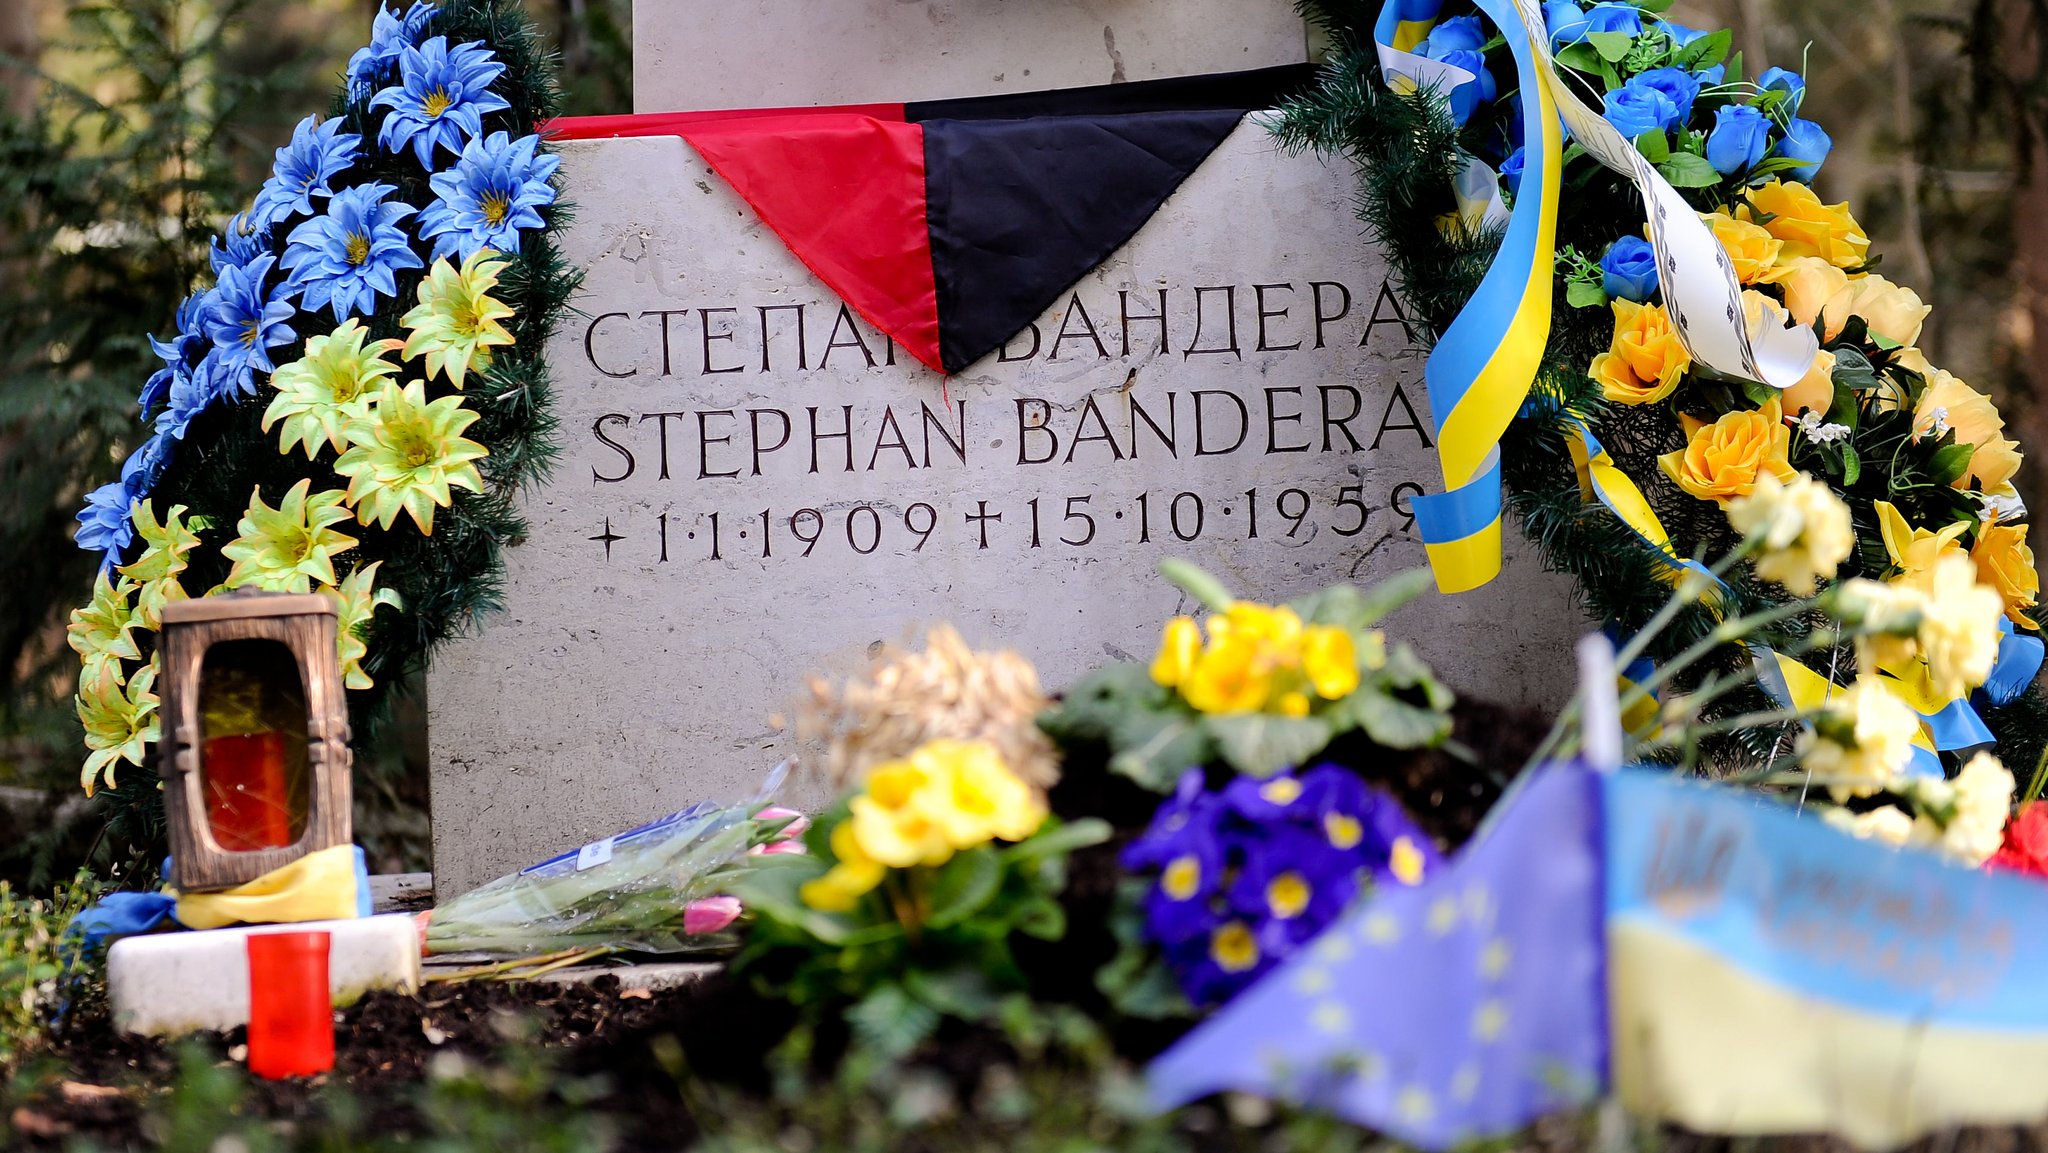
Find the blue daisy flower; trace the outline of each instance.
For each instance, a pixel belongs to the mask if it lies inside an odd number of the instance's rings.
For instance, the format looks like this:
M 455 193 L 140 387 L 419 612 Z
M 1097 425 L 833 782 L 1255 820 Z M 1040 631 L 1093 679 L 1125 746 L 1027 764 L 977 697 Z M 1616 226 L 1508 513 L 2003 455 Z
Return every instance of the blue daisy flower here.
M 365 100 L 389 81 L 405 48 L 418 44 L 424 37 L 437 10 L 426 0 L 416 0 L 402 17 L 393 9 L 381 6 L 374 20 L 370 44 L 353 54 L 345 71 L 351 100 Z
M 548 181 L 560 163 L 557 156 L 536 153 L 539 137 L 533 134 L 515 140 L 503 131 L 471 139 L 452 168 L 432 176 L 429 182 L 438 199 L 422 211 L 418 221 L 421 240 L 434 240 L 433 260 L 452 254 L 461 261 L 486 247 L 505 253 L 516 252 L 520 243 L 519 230 L 543 227 L 537 208 L 554 203 L 557 193 Z
M 134 528 L 129 516 L 133 498 L 124 482 L 116 481 L 99 487 L 87 495 L 85 505 L 76 516 L 79 526 L 75 539 L 80 548 L 105 554 L 101 566 L 103 570 L 119 561 L 119 557 L 134 537 Z
M 176 332 L 169 341 L 161 341 L 153 336 L 148 337 L 152 350 L 163 362 L 163 367 L 149 377 L 138 399 L 144 418 L 167 401 L 176 373 L 190 370 L 212 345 L 208 327 L 216 298 L 212 289 L 188 296 L 178 307 L 175 323 Z
M 257 368 L 267 372 L 275 370 L 267 349 L 293 342 L 298 337 L 288 323 L 298 311 L 285 297 L 283 285 L 267 285 L 277 258 L 267 252 L 243 266 L 224 266 L 215 289 L 216 307 L 207 327 L 216 349 L 210 356 L 218 378 L 212 382 L 220 393 L 254 393 L 253 373 Z
M 251 220 L 250 213 L 242 213 L 231 218 L 221 235 L 214 237 L 210 248 L 209 262 L 217 278 L 226 267 L 244 268 L 256 258 L 271 252 L 268 225 L 258 226 Z
M 424 263 L 412 249 L 401 222 L 415 211 L 409 204 L 384 201 L 395 189 L 391 185 L 375 183 L 346 189 L 331 196 L 326 213 L 297 225 L 289 235 L 282 265 L 291 271 L 288 292 L 303 293 L 303 305 L 310 310 L 328 306 L 338 322 L 354 312 L 366 315 L 375 310 L 377 295 L 395 296 L 398 290 L 394 275 L 397 270 L 421 268 Z
M 167 444 L 180 440 L 186 435 L 190 422 L 223 396 L 229 390 L 223 387 L 229 378 L 222 370 L 217 354 L 210 354 L 197 364 L 176 370 L 168 389 L 164 409 L 155 417 L 154 426 L 157 437 Z
M 379 144 L 394 154 L 410 144 L 423 167 L 431 171 L 437 145 L 459 156 L 468 140 L 482 133 L 481 115 L 510 108 L 509 102 L 488 88 L 506 69 L 480 41 L 449 47 L 445 36 L 436 36 L 415 47 L 405 47 L 399 59 L 400 83 L 377 92 L 370 106 L 390 108 L 379 133 Z
M 354 163 L 360 152 L 360 135 L 342 132 L 343 121 L 336 117 L 319 124 L 311 115 L 296 126 L 290 144 L 276 150 L 272 176 L 265 181 L 249 214 L 255 227 L 263 229 L 294 216 L 309 216 L 314 213 L 313 198 L 332 195 L 331 181 Z

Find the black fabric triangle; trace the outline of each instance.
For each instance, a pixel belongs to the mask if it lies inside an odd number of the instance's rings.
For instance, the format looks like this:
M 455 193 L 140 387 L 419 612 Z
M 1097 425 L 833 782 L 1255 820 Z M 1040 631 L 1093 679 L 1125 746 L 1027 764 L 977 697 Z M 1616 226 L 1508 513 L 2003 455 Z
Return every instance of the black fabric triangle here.
M 946 372 L 956 373 L 997 348 L 1048 309 L 1075 282 L 1121 247 L 1240 122 L 1242 107 L 990 120 L 923 120 L 929 222 L 942 360 Z

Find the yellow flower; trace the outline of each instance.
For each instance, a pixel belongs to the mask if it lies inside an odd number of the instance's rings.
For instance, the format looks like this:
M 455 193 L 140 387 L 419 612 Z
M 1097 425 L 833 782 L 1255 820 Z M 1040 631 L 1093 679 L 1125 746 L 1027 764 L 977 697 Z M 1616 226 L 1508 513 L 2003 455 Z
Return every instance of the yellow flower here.
M 1961 698 L 1988 679 L 2003 635 L 1997 624 L 2003 615 L 2005 601 L 1994 588 L 1978 583 L 1976 566 L 1967 557 L 1951 554 L 1941 556 L 1933 566 L 1917 642 L 1935 692 L 1943 701 Z
M 1875 501 L 1883 541 L 1893 565 L 1902 570 L 1896 580 L 1924 594 L 1931 594 L 1933 587 L 1933 571 L 1937 561 L 1945 557 L 1967 557 L 1958 539 L 1969 526 L 1966 522 L 1952 522 L 1937 532 L 1911 526 L 1893 504 Z
M 1856 644 L 1859 666 L 1866 668 L 1894 668 L 1906 666 L 1917 654 L 1917 637 L 1926 595 L 1909 585 L 1854 578 L 1840 586 L 1839 612 L 1844 624 L 1857 631 Z
M 358 541 L 333 529 L 332 525 L 350 519 L 340 489 L 309 495 L 311 479 L 301 479 L 290 489 L 275 510 L 263 502 L 260 489 L 254 490 L 247 511 L 237 524 L 238 538 L 222 548 L 222 555 L 234 563 L 224 587 L 254 587 L 271 591 L 309 592 L 313 581 L 330 586 L 337 582 L 331 557 L 354 547 Z
M 1261 959 L 1261 953 L 1255 938 L 1247 926 L 1239 921 L 1230 921 L 1213 932 L 1209 950 L 1211 959 L 1226 973 L 1241 973 L 1256 967 Z
M 117 584 L 111 582 L 106 570 L 102 568 L 96 579 L 93 597 L 87 605 L 70 613 L 66 643 L 81 656 L 80 692 L 93 685 L 99 692 L 117 691 L 121 677 L 121 661 L 140 659 L 139 648 L 129 632 L 140 624 L 136 607 L 131 602 L 136 585 L 125 577 Z
M 120 567 L 119 571 L 139 583 L 138 618 L 145 627 L 153 629 L 160 627 L 162 607 L 167 603 L 186 598 L 186 593 L 176 578 L 188 567 L 187 554 L 200 543 L 198 536 L 182 519 L 187 507 L 180 504 L 172 507 L 162 523 L 158 523 L 149 501 L 137 501 L 131 513 L 131 519 L 145 547 L 133 562 Z
M 1212 631 L 1212 639 L 1180 687 L 1182 695 L 1192 707 L 1204 713 L 1221 714 L 1247 713 L 1260 710 L 1270 694 L 1273 666 L 1257 636 L 1227 628 Z
M 310 337 L 301 358 L 281 366 L 271 375 L 271 382 L 279 391 L 263 415 L 262 428 L 266 431 L 281 421 L 279 451 L 288 454 L 295 445 L 302 445 L 308 460 L 314 458 L 323 440 L 339 453 L 347 446 L 343 430 L 346 420 L 366 407 L 366 396 L 400 371 L 398 365 L 386 359 L 384 354 L 403 348 L 404 341 L 390 339 L 365 343 L 368 331 L 353 317 L 328 334 Z
M 879 764 L 868 777 L 865 792 L 851 801 L 852 840 L 862 855 L 889 867 L 906 868 L 921 864 L 934 866 L 945 863 L 955 852 L 944 828 L 930 818 L 920 796 L 934 787 L 929 762 L 906 759 Z
M 81 785 L 90 797 L 103 773 L 108 787 L 116 784 L 115 771 L 120 761 L 143 766 L 146 746 L 159 740 L 159 726 L 156 713 L 160 701 L 152 689 L 157 673 L 154 663 L 137 671 L 124 687 L 117 678 L 82 685 L 76 699 L 77 712 L 82 724 L 89 753 L 81 775 Z
M 1822 310 L 1821 317 L 1825 338 L 1832 339 L 1838 335 L 1850 317 L 1861 317 L 1867 322 L 1869 333 L 1900 346 L 1910 346 L 1917 340 L 1925 319 L 1933 310 L 1912 289 L 1894 284 L 1883 276 L 1872 274 L 1851 280 L 1828 299 Z
M 1810 326 L 1819 318 L 1827 302 L 1849 282 L 1848 274 L 1827 261 L 1815 256 L 1805 256 L 1781 261 L 1761 278 L 1761 283 L 1775 285 L 1782 293 L 1787 310 L 1800 325 Z
M 1783 243 L 1764 228 L 1746 220 L 1738 220 L 1724 211 L 1700 214 L 1731 259 L 1739 282 L 1744 285 L 1756 283 L 1777 263 Z
M 1168 621 L 1163 631 L 1160 650 L 1150 668 L 1150 675 L 1156 683 L 1169 688 L 1177 687 L 1184 682 L 1199 656 L 1202 648 L 1201 632 L 1193 619 L 1186 616 L 1176 616 Z
M 479 415 L 461 407 L 461 398 L 452 395 L 427 403 L 422 382 L 414 381 L 401 389 L 395 382 L 386 382 L 368 410 L 351 417 L 344 426 L 349 446 L 336 463 L 335 471 L 350 480 L 347 496 L 360 522 L 389 528 L 402 510 L 411 515 L 423 534 L 431 535 L 435 509 L 452 504 L 452 487 L 481 492 L 483 483 L 473 462 L 489 454 L 485 447 L 460 435 Z
M 1770 218 L 1758 221 L 1770 234 L 1783 242 L 1782 257 L 1788 259 L 1815 255 L 1842 269 L 1857 267 L 1867 263 L 1870 240 L 1850 213 L 1847 203 L 1825 206 L 1809 187 L 1798 183 L 1774 180 L 1750 190 L 1749 203 L 1739 207 L 1738 218 L 1748 221 L 1761 214 Z
M 1953 790 L 1953 811 L 1942 832 L 1941 847 L 1948 856 L 1970 867 L 1980 866 L 2000 849 L 2011 808 L 2015 786 L 2014 777 L 1997 757 L 1987 752 L 1979 752 L 1965 764 L 1951 783 Z
M 380 560 L 357 569 L 341 582 L 332 594 L 337 602 L 337 630 L 339 657 L 344 674 L 345 688 L 366 689 L 373 687 L 374 681 L 361 667 L 361 661 L 367 653 L 367 645 L 358 631 L 369 623 L 380 604 L 402 609 L 402 600 L 395 590 L 374 587 L 376 572 L 381 564 Z
M 987 741 L 942 739 L 929 742 L 914 751 L 910 759 L 924 766 L 932 785 L 912 801 L 942 829 L 954 849 L 963 850 L 987 842 L 992 837 L 1014 842 L 1026 839 L 1038 830 L 1048 815 L 1045 803 L 1036 791 L 1007 767 L 997 749 Z
M 1835 354 L 1824 349 L 1817 352 L 1807 374 L 1800 381 L 1783 391 L 1783 407 L 1788 414 L 1796 415 L 1806 411 L 1812 411 L 1824 415 L 1830 411 L 1834 398 L 1834 384 L 1832 376 L 1836 361 Z
M 1632 405 L 1654 403 L 1671 395 L 1690 366 L 1690 357 L 1662 307 L 1617 299 L 1611 302 L 1616 324 L 1610 350 L 1595 357 L 1589 372 L 1602 386 L 1605 397 L 1612 402 Z
M 1787 483 L 1796 474 L 1787 461 L 1789 430 L 1784 423 L 1779 400 L 1775 397 L 1759 410 L 1726 413 L 1710 426 L 1688 416 L 1683 419 L 1690 437 L 1687 447 L 1659 457 L 1659 465 L 1680 488 L 1698 498 L 1724 503 L 1752 492 L 1759 477 L 1770 474 Z
M 1312 626 L 1305 629 L 1301 643 L 1302 666 L 1317 694 L 1326 700 L 1338 700 L 1355 691 L 1360 683 L 1359 662 L 1352 636 L 1347 630 L 1332 626 Z
M 2027 529 L 2019 525 L 1998 525 L 1995 519 L 1989 519 L 1980 528 L 1970 553 L 1980 580 L 1998 591 L 2005 603 L 2005 614 L 2014 624 L 2037 630 L 2039 626 L 2026 612 L 2038 603 L 2039 579 L 2033 554 L 2027 542 Z
M 1995 436 L 1975 447 L 1967 473 L 1952 484 L 1957 488 L 1967 488 L 1973 483 L 1985 493 L 2009 491 L 2022 462 L 2017 442 L 2000 436 Z
M 436 261 L 418 287 L 418 306 L 408 311 L 400 321 L 410 332 L 402 348 L 407 360 L 426 355 L 426 376 L 444 375 L 457 390 L 464 387 L 466 375 L 472 368 L 480 374 L 490 366 L 490 347 L 513 345 L 514 337 L 498 322 L 514 316 L 514 310 L 488 295 L 506 262 L 486 247 L 464 261 L 459 271 L 445 259 Z
M 1832 578 L 1854 547 L 1855 539 L 1849 508 L 1825 484 L 1801 472 L 1786 484 L 1772 474 L 1759 475 L 1751 494 L 1728 501 L 1725 507 L 1731 526 L 1746 539 L 1759 540 L 1761 551 L 1755 562 L 1757 576 L 1780 584 L 1797 596 L 1811 596 L 1817 588 L 1817 578 Z
M 1297 613 L 1284 606 L 1267 606 L 1245 601 L 1236 601 L 1228 608 L 1220 621 L 1212 621 L 1212 628 L 1223 625 L 1229 632 L 1247 636 L 1271 646 L 1282 648 L 1294 645 L 1302 635 L 1303 625 Z
M 827 873 L 799 886 L 799 898 L 807 905 L 822 912 L 839 913 L 850 911 L 860 899 L 879 885 L 885 872 L 884 866 L 863 855 L 855 839 L 852 821 L 844 820 L 831 831 L 830 844 L 837 862 Z
M 1851 687 L 1836 694 L 1799 741 L 1802 759 L 1817 780 L 1828 784 L 1838 798 L 1873 795 L 1885 788 L 1910 761 L 1912 742 L 1919 729 L 1919 715 L 1887 689 L 1874 673 L 1865 673 Z
M 1860 839 L 1872 840 L 1895 847 L 1904 846 L 1914 839 L 1917 827 L 1914 818 L 1899 808 L 1888 805 L 1858 814 L 1839 808 L 1827 808 L 1822 817 L 1830 825 Z

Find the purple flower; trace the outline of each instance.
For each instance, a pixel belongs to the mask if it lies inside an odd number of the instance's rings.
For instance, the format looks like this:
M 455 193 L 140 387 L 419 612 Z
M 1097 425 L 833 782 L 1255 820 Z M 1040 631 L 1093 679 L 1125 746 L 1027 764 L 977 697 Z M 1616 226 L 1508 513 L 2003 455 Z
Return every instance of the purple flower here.
M 1253 823 L 1260 824 L 1305 815 L 1313 810 L 1303 782 L 1290 774 L 1282 773 L 1266 778 L 1240 776 L 1232 779 L 1223 792 L 1224 803 L 1233 811 Z
M 1219 798 L 1205 791 L 1205 774 L 1201 768 L 1189 768 L 1180 776 L 1173 795 L 1160 805 L 1145 833 L 1125 849 L 1120 858 L 1124 868 L 1134 870 L 1160 867 L 1180 850 L 1188 836 L 1210 836 L 1216 811 L 1220 806 Z
M 1276 830 L 1247 860 L 1230 887 L 1229 898 L 1231 908 L 1250 920 L 1285 922 L 1287 939 L 1304 940 L 1334 919 L 1358 891 L 1361 861 L 1351 851 L 1334 848 L 1325 835 L 1306 829 L 1290 827 Z

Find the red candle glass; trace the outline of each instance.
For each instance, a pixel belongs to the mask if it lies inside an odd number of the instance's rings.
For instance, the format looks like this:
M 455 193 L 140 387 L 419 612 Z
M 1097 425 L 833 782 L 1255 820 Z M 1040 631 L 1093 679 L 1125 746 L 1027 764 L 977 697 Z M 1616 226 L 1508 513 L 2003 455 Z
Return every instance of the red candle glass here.
M 248 1066 L 253 1074 L 270 1079 L 319 1074 L 331 1069 L 334 1062 L 334 1037 L 329 980 L 330 935 L 322 931 L 255 933 L 246 938 L 249 967 L 250 1016 L 248 1030 Z
M 285 736 L 275 731 L 209 737 L 203 745 L 208 825 L 222 850 L 234 852 L 288 846 L 295 842 Z

